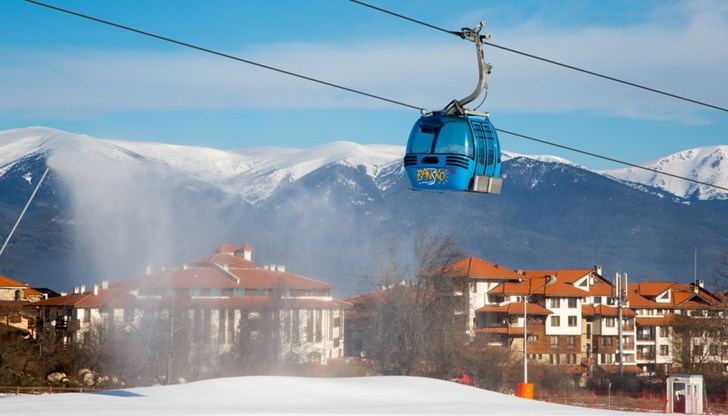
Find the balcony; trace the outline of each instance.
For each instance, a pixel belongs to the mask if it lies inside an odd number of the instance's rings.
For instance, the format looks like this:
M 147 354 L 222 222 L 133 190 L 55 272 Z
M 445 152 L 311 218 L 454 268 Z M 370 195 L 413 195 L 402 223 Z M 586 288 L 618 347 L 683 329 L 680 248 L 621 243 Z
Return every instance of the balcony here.
M 653 352 L 638 352 L 637 355 L 637 360 L 642 361 L 655 361 L 657 355 Z

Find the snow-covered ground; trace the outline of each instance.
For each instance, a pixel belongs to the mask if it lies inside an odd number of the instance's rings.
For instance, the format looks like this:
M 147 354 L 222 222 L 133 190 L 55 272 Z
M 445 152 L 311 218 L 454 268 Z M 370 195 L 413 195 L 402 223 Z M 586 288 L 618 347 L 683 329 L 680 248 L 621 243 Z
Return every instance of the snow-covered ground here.
M 10 415 L 43 416 L 49 415 L 99 416 L 132 415 L 155 416 L 276 415 L 506 415 L 633 415 L 641 414 L 572 407 L 522 399 L 441 380 L 411 377 L 311 378 L 259 376 L 216 379 L 180 385 L 134 388 L 94 393 L 78 393 L 36 396 L 0 396 L 0 413 Z

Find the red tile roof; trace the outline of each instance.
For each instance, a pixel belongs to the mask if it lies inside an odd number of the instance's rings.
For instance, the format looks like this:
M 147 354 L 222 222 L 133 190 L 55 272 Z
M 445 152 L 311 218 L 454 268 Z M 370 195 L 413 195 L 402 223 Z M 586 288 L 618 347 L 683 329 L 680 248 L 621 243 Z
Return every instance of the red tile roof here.
M 642 326 L 660 326 L 669 325 L 674 319 L 674 315 L 666 315 L 663 317 L 637 317 L 635 320 L 637 325 Z
M 596 306 L 592 305 L 582 305 L 582 315 L 587 316 L 601 316 L 618 317 L 618 309 L 619 308 L 601 304 Z M 624 317 L 636 316 L 636 313 L 632 310 L 628 308 L 623 308 L 622 313 Z
M 510 303 L 500 306 L 484 306 L 475 311 L 478 313 L 503 313 L 513 315 L 523 315 L 523 303 L 517 303 Z M 549 310 L 535 303 L 527 303 L 527 313 L 530 315 L 548 315 L 554 313 Z
M 217 248 L 215 252 L 215 253 L 220 254 L 232 254 L 236 251 L 236 247 L 231 244 L 223 244 Z
M 212 265 L 217 264 L 217 265 L 241 268 L 254 268 L 255 264 L 254 262 L 235 255 L 231 253 L 216 253 L 212 255 L 198 260 L 193 263 L 195 265 Z
M 175 289 L 209 288 L 258 289 L 267 290 L 280 288 L 297 290 L 314 289 L 329 290 L 334 287 L 327 283 L 298 275 L 292 273 L 246 267 L 225 269 L 218 267 L 189 266 L 185 268 L 175 268 L 170 270 L 149 275 L 115 282 L 110 286 L 130 289 L 147 287 L 152 288 Z
M 218 252 L 195 266 L 186 266 L 143 276 L 123 280 L 112 283 L 108 289 L 100 289 L 95 296 L 91 291 L 79 294 L 52 298 L 37 302 L 33 302 L 33 306 L 67 306 L 79 308 L 123 307 L 131 305 L 140 305 L 151 302 L 156 303 L 168 301 L 164 299 L 144 297 L 148 294 L 167 295 L 169 289 L 188 291 L 192 289 L 241 289 L 245 291 L 229 296 L 202 296 L 189 298 L 175 297 L 175 301 L 185 303 L 193 302 L 197 305 L 208 305 L 212 307 L 221 307 L 254 306 L 273 301 L 270 296 L 250 296 L 248 292 L 260 290 L 270 291 L 275 289 L 312 291 L 304 294 L 329 297 L 333 286 L 324 282 L 294 274 L 275 270 L 254 268 L 253 263 L 228 253 L 237 249 L 231 245 L 224 245 L 218 248 Z M 336 299 L 326 300 L 306 298 L 285 298 L 281 303 L 298 308 L 345 308 L 351 304 Z M 141 291 L 141 297 L 130 293 L 135 290 Z M 148 292 L 149 289 L 159 289 Z M 216 261 L 222 261 L 223 265 Z
M 27 285 L 8 278 L 4 276 L 0 275 L 0 287 L 11 288 L 24 288 L 29 286 Z
M 526 278 L 520 282 L 505 282 L 498 285 L 488 292 L 490 294 L 498 294 L 524 296 L 530 293 L 554 297 L 581 297 L 591 295 L 587 291 L 577 288 L 570 284 L 558 281 L 546 287 L 538 288 L 543 285 L 546 280 L 545 276 Z M 538 289 L 535 293 L 534 289 Z
M 674 282 L 643 282 L 637 284 L 637 289 L 640 295 L 647 297 L 656 297 L 668 290 L 677 284 Z
M 560 270 L 555 273 L 555 275 L 560 282 L 567 283 L 573 283 L 578 280 L 592 273 L 594 271 L 591 269 L 566 269 L 564 270 Z
M 525 328 L 519 327 L 489 327 L 487 328 L 481 328 L 476 330 L 475 332 L 480 333 L 493 333 L 513 335 L 521 335 L 521 339 Z M 533 325 L 526 328 L 528 334 L 532 334 L 536 332 L 536 328 L 533 328 Z
M 475 257 L 468 257 L 453 264 L 451 267 L 455 272 L 473 279 L 484 278 L 489 279 L 504 280 L 524 278 L 524 277 L 515 271 Z

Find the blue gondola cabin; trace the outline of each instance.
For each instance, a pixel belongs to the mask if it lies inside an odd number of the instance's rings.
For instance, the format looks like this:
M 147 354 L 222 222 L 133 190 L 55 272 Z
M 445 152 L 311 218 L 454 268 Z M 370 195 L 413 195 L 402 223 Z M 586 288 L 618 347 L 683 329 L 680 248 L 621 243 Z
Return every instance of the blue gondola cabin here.
M 463 115 L 450 115 L 439 112 L 435 112 L 423 115 L 413 126 L 408 142 L 404 162 L 404 167 L 413 189 L 418 190 L 453 191 L 464 191 L 499 194 L 502 187 L 500 146 L 496 132 L 487 114 L 468 112 Z

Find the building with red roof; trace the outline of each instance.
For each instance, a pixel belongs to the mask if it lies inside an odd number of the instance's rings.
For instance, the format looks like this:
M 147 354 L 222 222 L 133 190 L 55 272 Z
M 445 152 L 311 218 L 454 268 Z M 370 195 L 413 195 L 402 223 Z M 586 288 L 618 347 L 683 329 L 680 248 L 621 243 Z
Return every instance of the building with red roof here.
M 111 283 L 95 284 L 89 291 L 84 287 L 75 288 L 74 293 L 33 303 L 31 307 L 37 310 L 39 329 L 51 334 L 61 343 L 83 342 L 84 338 L 96 325 L 109 324 L 122 331 L 138 331 L 151 319 L 169 326 L 168 332 L 185 331 L 195 336 L 184 341 L 198 343 L 218 356 L 242 351 L 241 340 L 268 338 L 275 340 L 274 349 L 280 353 L 282 359 L 303 362 L 326 363 L 329 359 L 342 357 L 344 352 L 344 310 L 348 304 L 331 296 L 332 285 L 324 282 L 288 272 L 281 265 L 257 267 L 252 260 L 252 246 L 237 247 L 227 244 L 219 247 L 212 255 L 188 264 Z M 269 332 L 263 333 L 260 328 L 266 325 Z
M 534 270 L 514 270 L 471 256 L 451 265 L 453 277 L 463 281 L 453 295 L 462 297 L 468 310 L 454 312 L 463 315 L 463 325 L 475 345 L 505 348 L 517 355 L 523 355 L 525 334 L 529 361 L 568 368 L 578 382 L 584 382 L 587 376 L 596 374 L 637 373 L 644 375 L 664 373 L 683 368 L 676 358 L 678 345 L 685 351 L 704 351 L 706 362 L 723 365 L 723 371 L 728 371 L 728 343 L 725 336 L 714 338 L 718 341 L 707 346 L 708 341 L 692 335 L 678 340 L 678 325 L 687 318 L 694 319 L 697 326 L 708 325 L 710 319 L 726 319 L 728 312 L 727 298 L 707 292 L 700 282 L 693 284 L 681 284 L 674 282 L 646 282 L 624 285 L 619 292 L 615 285 L 603 276 L 600 265 L 590 269 Z M 367 305 L 380 299 L 381 291 L 349 299 L 355 319 L 362 317 Z M 619 303 L 617 297 L 621 290 L 623 301 Z
M 48 297 L 43 293 L 30 287 L 27 284 L 16 281 L 4 276 L 0 275 L 0 323 L 4 324 L 7 329 L 4 333 L 19 333 L 26 337 L 33 335 L 34 323 L 34 315 L 28 310 L 24 306 L 30 302 L 34 302 Z

